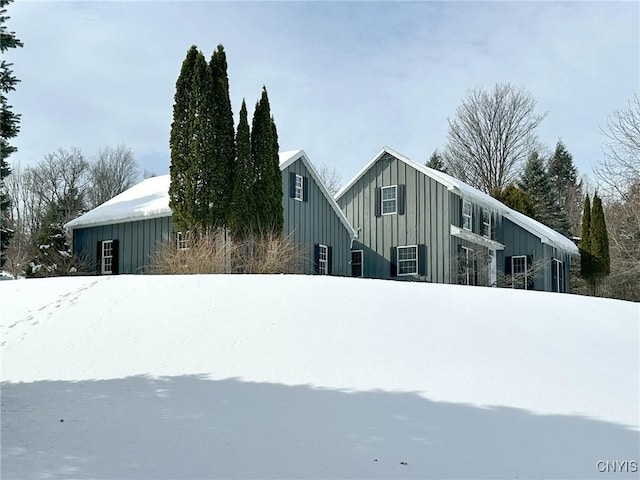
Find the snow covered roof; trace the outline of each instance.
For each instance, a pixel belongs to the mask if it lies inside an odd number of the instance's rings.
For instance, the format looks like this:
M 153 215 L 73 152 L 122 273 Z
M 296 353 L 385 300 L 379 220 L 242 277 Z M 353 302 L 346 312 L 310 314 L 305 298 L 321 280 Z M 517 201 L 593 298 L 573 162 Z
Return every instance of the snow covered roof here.
M 576 245 L 569 239 L 558 232 L 527 216 L 508 207 L 501 202 L 487 194 L 449 175 L 422 165 L 385 146 L 373 158 L 361 171 L 356 174 L 352 180 L 337 193 L 336 199 L 340 198 L 361 176 L 385 154 L 389 154 L 445 186 L 451 191 L 478 204 L 502 214 L 506 218 L 539 238 L 544 243 L 566 251 L 574 255 L 578 255 L 579 251 Z
M 64 227 L 68 229 L 82 228 L 169 216 L 173 214 L 169 206 L 169 197 L 170 175 L 168 174 L 147 179 L 92 210 L 69 222 Z M 303 150 L 300 149 L 279 153 L 279 166 L 282 171 L 295 161 L 300 158 L 321 189 L 333 209 L 349 233 L 355 238 L 356 232 L 332 196 L 326 189 L 322 180 Z
M 168 174 L 147 179 L 132 187 L 92 210 L 69 222 L 64 227 L 68 229 L 95 226 L 168 216 L 173 215 L 169 205 L 169 195 L 170 175 Z

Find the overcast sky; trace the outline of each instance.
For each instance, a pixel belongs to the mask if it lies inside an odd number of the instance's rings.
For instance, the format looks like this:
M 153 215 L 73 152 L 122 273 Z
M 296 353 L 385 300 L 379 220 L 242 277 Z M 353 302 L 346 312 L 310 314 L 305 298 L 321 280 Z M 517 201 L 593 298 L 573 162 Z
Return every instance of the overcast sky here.
M 9 27 L 24 43 L 24 48 L 10 51 L 7 57 L 21 82 L 9 98 L 15 112 L 22 114 L 21 131 L 13 143 L 20 149 L 9 160 L 30 166 L 58 148 L 78 147 L 90 158 L 103 146 L 123 143 L 131 147 L 141 167 L 161 175 L 169 171 L 169 135 L 176 78 L 190 45 L 196 44 L 208 60 L 217 44 L 223 43 L 228 57 L 231 97 L 236 125 L 242 98 L 247 100 L 250 117 L 263 85 L 267 87 L 282 150 L 304 148 L 313 163 L 337 168 L 344 184 L 385 145 L 423 164 L 434 149 L 445 147 L 448 123 L 469 89 L 480 86 L 488 89 L 500 81 L 522 86 L 537 100 L 537 112 L 548 113 L 539 130 L 539 139 L 551 149 L 561 137 L 583 175 L 602 159 L 603 127 L 612 111 L 624 108 L 640 87 L 639 2 L 514 2 L 241 2 L 42 2 L 18 0 L 8 6 Z

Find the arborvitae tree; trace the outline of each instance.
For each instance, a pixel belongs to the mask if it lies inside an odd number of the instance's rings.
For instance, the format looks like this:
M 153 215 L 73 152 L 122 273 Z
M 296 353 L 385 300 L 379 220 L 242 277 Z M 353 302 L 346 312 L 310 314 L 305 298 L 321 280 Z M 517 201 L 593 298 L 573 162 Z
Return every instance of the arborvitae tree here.
M 18 149 L 9 144 L 9 139 L 14 138 L 19 132 L 20 115 L 13 112 L 6 96 L 10 91 L 14 91 L 16 85 L 19 81 L 14 75 L 10 67 L 13 65 L 2 60 L 0 67 L 0 101 L 1 105 L 0 124 L 0 269 L 6 261 L 5 252 L 13 233 L 8 224 L 9 210 L 11 203 L 4 180 L 11 172 L 8 162 L 8 157 Z M 5 23 L 10 18 L 6 14 L 5 6 L 13 0 L 0 0 L 0 53 L 4 54 L 6 50 L 23 46 L 22 42 L 16 37 L 14 32 L 8 31 Z
M 252 195 L 254 176 L 254 170 L 252 156 L 250 130 L 248 122 L 246 104 L 243 98 L 236 138 L 236 159 L 234 171 L 229 223 L 234 238 L 241 239 L 249 232 L 253 229 L 252 225 L 255 218 L 255 208 Z
M 235 158 L 234 123 L 229 91 L 226 56 L 223 45 L 218 45 L 212 56 L 209 65 L 211 76 L 211 93 L 213 104 L 213 134 L 210 138 L 212 154 L 210 166 L 213 170 L 208 181 L 211 210 L 211 225 L 216 226 L 222 226 L 227 224 L 229 220 L 229 206 L 232 195 Z
M 283 227 L 282 190 L 282 179 L 279 164 L 277 130 L 271 114 L 266 88 L 263 87 L 261 99 L 256 105 L 252 124 L 251 139 L 252 155 L 254 166 L 254 181 L 253 196 L 255 204 L 256 225 L 259 230 L 267 230 L 280 233 Z
M 549 160 L 548 169 L 549 180 L 551 187 L 551 196 L 557 216 L 557 220 L 550 226 L 559 232 L 568 237 L 579 234 L 577 230 L 579 226 L 580 212 L 582 205 L 582 185 L 577 179 L 577 170 L 573 163 L 572 155 L 567 150 L 562 142 L 558 140 L 554 154 Z
M 194 120 L 196 113 L 193 109 L 195 103 L 193 88 L 195 68 L 198 60 L 202 55 L 195 45 L 190 48 L 182 65 L 180 74 L 176 83 L 176 92 L 174 97 L 173 116 L 173 121 L 171 126 L 170 141 L 171 159 L 170 170 L 171 181 L 169 190 L 170 204 L 173 214 L 173 223 L 178 230 L 187 230 L 195 225 L 196 217 L 196 179 L 198 175 L 198 165 L 193 163 L 191 151 L 194 132 Z
M 530 197 L 534 204 L 535 208 L 535 213 L 533 218 L 546 225 L 551 226 L 557 218 L 556 211 L 551 196 L 551 187 L 548 176 L 545 170 L 543 161 L 535 150 L 530 156 L 521 177 L 519 187 Z
M 507 206 L 530 217 L 535 217 L 535 205 L 531 199 L 527 194 L 512 183 L 510 183 L 503 190 L 495 189 L 491 192 L 491 196 L 492 196 Z
M 601 200 L 596 191 L 594 195 L 591 215 L 590 242 L 591 252 L 595 262 L 595 272 L 599 279 L 609 275 L 610 271 L 610 265 L 609 242 L 604 213 Z
M 443 158 L 440 154 L 436 148 L 433 152 L 428 160 L 425 165 L 430 168 L 440 171 L 444 173 L 447 173 L 445 165 Z
M 590 278 L 592 274 L 591 243 L 591 235 L 590 231 L 591 227 L 591 205 L 589 195 L 586 193 L 584 202 L 581 232 L 580 250 L 581 258 L 581 276 L 586 279 Z

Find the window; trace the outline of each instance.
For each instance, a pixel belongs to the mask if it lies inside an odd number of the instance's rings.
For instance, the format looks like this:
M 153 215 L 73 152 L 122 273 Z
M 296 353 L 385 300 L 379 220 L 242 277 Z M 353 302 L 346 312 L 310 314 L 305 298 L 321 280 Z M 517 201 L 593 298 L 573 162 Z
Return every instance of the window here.
M 564 265 L 562 261 L 554 258 L 552 261 L 552 291 L 562 293 L 565 291 L 564 280 Z
M 113 240 L 102 241 L 101 270 L 101 274 L 113 274 Z
M 328 246 L 320 244 L 318 247 L 318 273 L 321 275 L 328 275 Z
M 463 228 L 467 230 L 472 230 L 472 207 L 471 202 L 467 201 L 469 200 L 464 200 L 463 203 Z
M 381 204 L 381 210 L 383 215 L 393 214 L 397 213 L 397 187 L 395 184 L 394 186 L 382 187 Z
M 484 237 L 491 238 L 492 224 L 492 216 L 490 211 L 486 209 L 483 209 L 482 213 L 483 215 L 483 219 L 482 234 Z
M 304 187 L 303 176 L 301 175 L 296 174 L 295 177 L 295 187 L 294 198 L 299 201 L 303 201 L 303 195 Z
M 527 256 L 513 256 L 511 260 L 512 264 L 512 288 L 523 289 L 527 289 L 528 285 L 527 277 L 528 273 Z
M 188 232 L 182 233 L 184 232 L 177 232 L 176 235 L 176 239 L 177 249 L 180 250 L 188 250 Z
M 468 247 L 460 246 L 461 256 L 460 260 L 461 266 L 460 272 L 461 274 L 461 283 L 465 285 L 476 285 L 476 272 L 475 265 L 474 250 Z
M 409 246 L 397 247 L 398 271 L 398 276 L 405 275 L 418 275 L 418 249 L 417 244 L 413 246 Z
M 363 277 L 362 260 L 363 254 L 363 250 L 352 250 L 351 253 L 351 277 Z

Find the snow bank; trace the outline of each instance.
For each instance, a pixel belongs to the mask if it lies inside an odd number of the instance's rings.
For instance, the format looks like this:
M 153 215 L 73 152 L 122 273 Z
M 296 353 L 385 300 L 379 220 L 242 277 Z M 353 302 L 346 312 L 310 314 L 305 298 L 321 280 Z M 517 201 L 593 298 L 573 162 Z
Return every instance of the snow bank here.
M 120 478 L 306 477 L 595 478 L 597 460 L 634 460 L 640 447 L 639 394 L 640 305 L 634 303 L 540 292 L 313 276 L 211 276 L 120 276 L 30 280 L 0 284 L 2 304 L 3 478 L 36 478 L 46 472 L 53 476 Z

